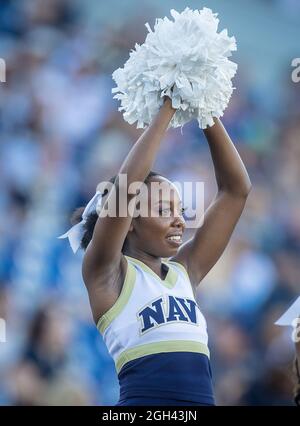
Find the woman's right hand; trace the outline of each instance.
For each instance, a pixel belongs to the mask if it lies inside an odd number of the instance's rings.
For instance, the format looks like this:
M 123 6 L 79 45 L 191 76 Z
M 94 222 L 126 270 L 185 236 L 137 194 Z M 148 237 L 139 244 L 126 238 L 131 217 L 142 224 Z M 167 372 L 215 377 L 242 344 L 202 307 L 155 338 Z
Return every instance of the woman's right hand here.
M 163 108 L 169 110 L 173 113 L 177 110 L 172 107 L 172 102 L 171 98 L 167 97 L 169 96 L 164 96 L 163 100 L 164 100 Z

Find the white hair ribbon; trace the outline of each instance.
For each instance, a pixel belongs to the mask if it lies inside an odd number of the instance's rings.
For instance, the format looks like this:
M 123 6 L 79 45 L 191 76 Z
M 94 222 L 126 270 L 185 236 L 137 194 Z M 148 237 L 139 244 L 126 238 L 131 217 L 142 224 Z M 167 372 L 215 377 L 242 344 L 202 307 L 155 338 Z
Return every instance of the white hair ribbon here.
M 275 325 L 284 326 L 293 326 L 297 324 L 295 323 L 300 323 L 300 295 L 295 301 L 289 308 L 275 323 Z
M 99 201 L 99 197 L 101 198 L 102 196 L 100 191 L 97 191 L 93 197 L 89 202 L 83 211 L 82 218 L 81 222 L 77 224 L 72 227 L 64 234 L 58 237 L 59 239 L 68 238 L 71 248 L 75 254 L 79 249 L 84 232 L 84 224 L 86 223 L 88 215 L 93 212 L 97 212 L 97 205 Z

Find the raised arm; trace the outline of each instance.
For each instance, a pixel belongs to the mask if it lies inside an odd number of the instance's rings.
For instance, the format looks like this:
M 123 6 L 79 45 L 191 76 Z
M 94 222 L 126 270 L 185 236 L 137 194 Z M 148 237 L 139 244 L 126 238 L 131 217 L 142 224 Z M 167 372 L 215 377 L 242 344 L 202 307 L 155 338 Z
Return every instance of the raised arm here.
M 121 250 L 127 234 L 129 230 L 132 218 L 128 215 L 120 218 L 117 204 L 116 217 L 102 217 L 97 220 L 92 239 L 85 253 L 83 264 L 83 275 L 86 282 L 94 282 L 100 274 L 106 277 L 110 276 L 117 268 L 121 261 L 122 255 Z M 123 174 L 127 174 L 127 180 L 126 187 L 120 187 L 124 184 L 117 177 L 116 184 L 117 193 L 115 198 L 118 199 L 118 191 L 124 191 L 127 193 L 129 185 L 134 182 L 143 182 L 149 173 L 153 164 L 162 139 L 175 111 L 172 107 L 170 98 L 166 99 L 156 116 L 134 145 L 127 156 L 120 169 L 118 175 Z M 111 190 L 103 207 L 106 208 L 114 195 Z M 129 203 L 133 196 L 128 195 L 127 202 Z
M 243 163 L 234 145 L 220 120 L 215 118 L 213 126 L 203 131 L 207 140 L 213 161 L 218 190 L 216 196 L 204 215 L 203 225 L 197 229 L 195 236 L 183 245 L 174 259 L 186 266 L 193 285 L 196 287 L 204 277 L 215 264 L 223 252 L 228 242 L 242 212 L 251 187 L 250 179 Z
M 296 355 L 294 361 L 295 384 L 294 391 L 294 400 L 296 404 L 296 405 L 300 406 L 300 328 L 299 330 L 300 322 L 300 316 L 298 319 L 298 326 L 295 330 L 295 343 Z

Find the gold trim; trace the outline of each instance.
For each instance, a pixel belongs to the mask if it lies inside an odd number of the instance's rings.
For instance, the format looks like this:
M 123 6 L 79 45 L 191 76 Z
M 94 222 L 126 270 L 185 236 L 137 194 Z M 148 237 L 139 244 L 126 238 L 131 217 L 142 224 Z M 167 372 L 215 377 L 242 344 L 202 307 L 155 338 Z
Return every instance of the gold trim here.
M 182 264 L 177 261 L 175 261 L 167 260 L 167 263 L 173 263 L 181 269 L 181 271 L 185 274 L 186 278 L 190 281 L 190 279 L 188 273 L 186 269 Z
M 150 274 L 166 287 L 170 289 L 174 287 L 177 281 L 178 277 L 178 275 L 176 271 L 167 264 L 169 263 L 162 261 L 163 265 L 164 263 L 168 268 L 168 272 L 165 278 L 165 280 L 163 280 L 148 266 L 143 262 L 138 259 L 134 258 L 130 256 L 125 256 L 127 257 L 134 263 L 135 263 L 141 267 L 144 271 Z
M 203 343 L 194 341 L 184 340 L 172 340 L 168 341 L 164 341 L 141 345 L 127 350 L 121 353 L 115 362 L 117 373 L 119 373 L 122 367 L 128 362 L 139 358 L 144 356 L 158 353 L 179 352 L 192 352 L 205 354 L 209 359 L 210 353 L 208 347 Z
M 97 327 L 101 334 L 103 334 L 112 321 L 119 315 L 124 308 L 128 301 L 132 293 L 135 284 L 136 274 L 134 266 L 127 260 L 127 269 L 125 278 L 123 286 L 120 294 L 118 298 L 112 307 L 98 320 Z

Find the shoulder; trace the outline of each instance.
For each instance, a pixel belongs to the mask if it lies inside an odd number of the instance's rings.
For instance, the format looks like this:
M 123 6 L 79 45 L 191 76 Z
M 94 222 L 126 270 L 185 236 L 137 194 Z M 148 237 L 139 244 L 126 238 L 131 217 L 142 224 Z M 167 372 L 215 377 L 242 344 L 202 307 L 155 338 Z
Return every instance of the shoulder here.
M 115 303 L 118 299 L 122 291 L 123 286 L 128 270 L 128 263 L 126 258 L 122 255 L 119 262 L 114 265 L 107 265 L 107 267 L 100 268 L 97 272 L 87 270 L 87 265 L 84 265 L 84 260 L 83 258 L 82 271 L 82 275 L 84 283 L 87 289 L 91 308 L 94 320 L 97 323 L 100 317 L 106 313 Z
M 177 268 L 184 274 L 187 279 L 190 279 L 189 276 L 187 269 L 187 267 L 185 263 L 176 259 L 177 258 L 171 258 L 167 260 L 167 264 L 168 263 L 175 266 Z
M 183 266 L 189 278 L 191 285 L 195 290 L 196 292 L 197 288 L 202 280 L 202 274 L 199 273 L 199 260 L 197 259 L 192 259 L 190 254 L 189 251 L 189 247 L 187 243 L 184 248 L 184 250 L 181 250 L 177 255 L 170 259 L 171 260 L 178 263 Z M 190 243 L 190 241 L 187 242 Z
M 195 299 L 196 297 L 196 293 L 197 289 L 196 285 L 194 285 L 189 273 L 187 265 L 182 261 L 174 257 L 175 258 L 170 258 L 167 263 L 168 263 L 174 266 L 180 270 L 182 274 L 185 279 L 190 285 L 192 288 Z
M 110 285 L 118 279 L 122 274 L 126 273 L 127 266 L 127 262 L 125 256 L 121 253 L 115 258 L 113 262 L 104 261 L 103 257 L 99 254 L 95 254 L 94 246 L 93 248 L 90 243 L 85 251 L 82 263 L 82 275 L 84 282 L 87 287 L 100 286 L 105 286 Z

